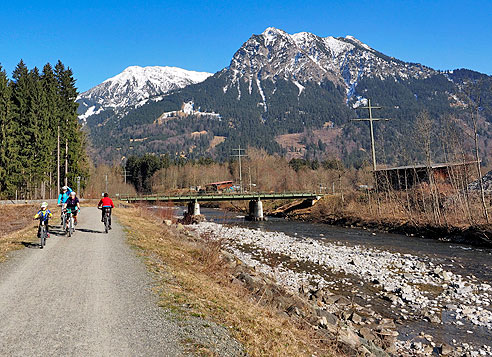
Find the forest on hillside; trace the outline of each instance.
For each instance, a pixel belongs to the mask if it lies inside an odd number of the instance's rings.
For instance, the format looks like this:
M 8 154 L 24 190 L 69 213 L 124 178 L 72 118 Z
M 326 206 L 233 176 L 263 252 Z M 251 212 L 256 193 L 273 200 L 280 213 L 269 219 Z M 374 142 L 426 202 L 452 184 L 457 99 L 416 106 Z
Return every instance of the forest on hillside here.
M 111 109 L 89 118 L 88 123 L 94 147 L 98 150 L 97 159 L 108 162 L 125 157 L 150 153 L 197 159 L 203 156 L 211 156 L 217 160 L 227 160 L 233 148 L 250 146 L 266 150 L 270 154 L 284 155 L 294 148 L 279 145 L 276 139 L 280 135 L 302 133 L 303 158 L 323 160 L 335 153 L 348 167 L 359 167 L 370 158 L 370 137 L 367 123 L 351 122 L 352 118 L 365 118 L 369 114 L 356 106 L 357 98 L 370 98 L 373 105 L 382 106 L 373 115 L 392 120 L 379 122 L 374 126 L 380 162 L 387 165 L 399 165 L 423 162 L 411 136 L 406 134 L 412 131 L 419 113 L 426 110 L 433 123 L 433 130 L 437 134 L 450 127 L 464 131 L 469 127 L 470 105 L 478 107 L 481 150 L 486 154 L 492 141 L 492 132 L 489 128 L 492 118 L 491 77 L 467 70 L 458 70 L 451 73 L 439 73 L 425 79 L 396 78 L 392 79 L 364 78 L 359 81 L 352 97 L 348 98 L 344 89 L 328 81 L 320 83 L 302 82 L 302 91 L 290 81 L 278 79 L 275 83 L 269 80 L 261 81 L 262 91 L 266 99 L 266 107 L 255 82 L 250 89 L 247 82 L 241 81 L 237 87 L 232 87 L 226 92 L 222 91 L 229 81 L 224 74 L 217 74 L 200 83 L 172 92 L 159 101 L 151 101 L 138 108 L 127 108 L 126 113 L 114 113 Z M 155 122 L 163 112 L 179 110 L 183 104 L 191 101 L 202 112 L 220 113 L 220 118 L 194 115 L 171 118 L 163 123 Z M 324 143 L 308 134 L 327 126 L 341 132 L 334 140 Z M 432 141 L 436 161 L 443 161 L 447 158 L 435 136 Z M 112 134 L 113 146 L 105 147 L 105 138 Z M 477 87 L 477 93 L 466 93 L 466 86 Z M 218 146 L 212 146 L 214 138 L 225 138 Z M 484 163 L 489 161 L 488 155 L 483 155 Z M 203 134 L 192 136 L 194 132 Z
M 238 191 L 241 184 L 244 192 L 311 192 L 327 196 L 304 218 L 332 222 L 344 221 L 351 222 L 386 222 L 390 225 L 406 225 L 418 227 L 467 227 L 483 224 L 490 224 L 492 220 L 488 215 L 489 199 L 484 203 L 476 184 L 472 184 L 479 177 L 476 164 L 471 163 L 450 167 L 444 176 L 429 174 L 430 179 L 422 178 L 407 187 L 396 189 L 390 183 L 390 178 L 382 176 L 376 186 L 370 165 L 358 169 L 347 167 L 341 161 L 334 158 L 321 161 L 301 159 L 293 159 L 289 161 L 277 155 L 270 155 L 264 150 L 248 147 L 246 156 L 242 161 L 242 183 L 239 179 L 239 162 L 235 159 L 221 162 L 217 162 L 210 158 L 197 160 L 173 159 L 167 155 L 159 156 L 149 154 L 129 157 L 125 170 L 129 181 L 140 194 L 196 194 L 207 188 L 208 183 L 231 180 L 236 184 L 234 190 Z M 419 117 L 420 129 L 420 148 L 426 156 L 432 154 L 429 150 L 428 119 L 423 114 Z M 452 139 L 447 147 L 458 158 L 461 150 Z M 286 202 L 273 202 L 265 204 L 267 209 L 274 208 Z M 246 205 L 234 202 L 235 209 L 246 209 Z M 462 161 L 472 158 L 463 156 Z M 162 201 L 163 205 L 170 204 Z
M 67 184 L 76 188 L 77 177 L 80 177 L 82 187 L 88 179 L 89 162 L 86 153 L 86 137 L 82 130 L 77 117 L 77 91 L 72 70 L 60 61 L 53 67 L 48 62 L 41 71 L 35 67 L 29 70 L 22 59 L 14 69 L 11 80 L 0 65 L 0 198 L 19 198 L 26 199 L 56 197 L 57 189 L 58 146 L 60 165 L 60 185 Z

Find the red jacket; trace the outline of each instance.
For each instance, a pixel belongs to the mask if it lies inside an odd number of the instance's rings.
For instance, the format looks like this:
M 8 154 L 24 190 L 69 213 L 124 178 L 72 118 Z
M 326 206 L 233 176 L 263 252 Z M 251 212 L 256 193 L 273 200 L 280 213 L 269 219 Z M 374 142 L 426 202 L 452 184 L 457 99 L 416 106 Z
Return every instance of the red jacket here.
M 110 207 L 114 208 L 114 205 L 112 200 L 108 197 L 104 197 L 99 201 L 98 206 L 99 207 Z

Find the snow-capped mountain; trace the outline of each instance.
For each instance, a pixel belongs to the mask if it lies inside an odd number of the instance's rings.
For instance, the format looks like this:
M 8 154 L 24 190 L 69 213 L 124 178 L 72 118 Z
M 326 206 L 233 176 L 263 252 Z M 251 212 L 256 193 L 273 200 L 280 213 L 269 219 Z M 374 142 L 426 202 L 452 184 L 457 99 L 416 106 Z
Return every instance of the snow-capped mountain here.
M 269 27 L 261 35 L 253 35 L 234 55 L 229 67 L 223 71 L 230 77 L 228 85 L 223 88 L 224 92 L 235 86 L 240 90 L 238 84 L 240 80 L 248 82 L 251 93 L 252 83 L 256 84 L 261 93 L 260 81 L 269 79 L 273 81 L 283 79 L 291 81 L 302 91 L 304 87 L 300 84 L 307 81 L 320 82 L 327 80 L 346 88 L 348 99 L 352 96 L 359 80 L 368 76 L 381 79 L 394 78 L 406 79 L 410 78 L 423 79 L 437 73 L 435 70 L 418 64 L 404 62 L 382 54 L 352 36 L 335 38 L 330 36 L 323 38 L 307 32 L 298 33 L 291 35 L 279 29 Z
M 229 66 L 200 82 L 163 95 L 154 91 L 154 84 L 138 86 L 130 79 L 100 84 L 111 93 L 103 95 L 110 105 L 132 105 L 123 110 L 110 108 L 90 118 L 87 122 L 93 145 L 104 159 L 109 161 L 147 152 L 160 153 L 198 158 L 205 154 L 227 159 L 232 149 L 239 145 L 256 147 L 293 157 L 306 157 L 322 159 L 328 154 L 344 159 L 349 165 L 367 160 L 366 154 L 369 143 L 365 124 L 355 124 L 351 119 L 368 115 L 365 111 L 357 108 L 368 101 L 381 107 L 377 116 L 393 120 L 376 125 L 376 135 L 385 138 L 383 145 L 387 163 L 405 164 L 399 152 L 416 152 L 415 145 L 407 134 L 413 131 L 416 115 L 425 109 L 436 122 L 451 115 L 463 117 L 462 87 L 467 81 L 481 79 L 492 84 L 492 77 L 468 70 L 441 72 L 420 64 L 405 62 L 377 51 L 354 37 L 322 37 L 306 32 L 290 34 L 270 26 L 261 34 L 251 36 L 233 55 Z M 85 109 L 95 114 L 100 106 L 97 96 L 88 96 L 89 91 L 81 95 L 87 102 Z M 484 109 L 482 113 L 492 123 L 492 111 Z M 114 147 L 107 148 L 107 136 L 112 136 Z M 492 102 L 485 93 L 480 98 Z M 489 134 L 482 136 L 492 138 L 492 125 Z M 120 90 L 114 97 L 109 94 Z
M 150 98 L 164 94 L 172 90 L 182 88 L 188 85 L 201 82 L 213 74 L 212 73 L 191 71 L 175 67 L 151 66 L 146 67 L 132 66 L 127 68 L 119 74 L 106 80 L 100 84 L 85 92 L 80 94 L 76 101 L 79 103 L 79 118 L 84 121 L 90 116 L 99 113 L 108 108 L 119 109 L 119 108 L 141 106 Z

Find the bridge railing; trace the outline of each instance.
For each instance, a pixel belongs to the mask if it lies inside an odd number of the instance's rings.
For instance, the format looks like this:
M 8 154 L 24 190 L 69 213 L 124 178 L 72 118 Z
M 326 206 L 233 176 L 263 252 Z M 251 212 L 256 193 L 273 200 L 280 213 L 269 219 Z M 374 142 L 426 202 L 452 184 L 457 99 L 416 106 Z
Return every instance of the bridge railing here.
M 195 200 L 206 201 L 207 199 L 214 200 L 219 200 L 222 198 L 225 200 L 232 200 L 235 198 L 244 200 L 257 198 L 264 199 L 271 199 L 318 198 L 322 196 L 314 192 L 296 191 L 289 192 L 247 192 L 243 193 L 233 192 L 222 193 L 212 192 L 201 193 L 195 192 L 179 194 L 172 194 L 156 193 L 148 195 L 141 195 L 137 196 L 129 195 L 119 195 L 119 199 L 125 201 L 190 201 Z

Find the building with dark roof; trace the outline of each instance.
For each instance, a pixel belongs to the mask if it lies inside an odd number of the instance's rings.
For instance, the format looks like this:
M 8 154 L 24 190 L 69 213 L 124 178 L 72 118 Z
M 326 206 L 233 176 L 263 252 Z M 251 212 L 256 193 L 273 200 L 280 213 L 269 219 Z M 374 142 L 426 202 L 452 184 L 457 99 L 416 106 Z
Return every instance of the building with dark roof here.
M 383 189 L 405 190 L 421 183 L 429 183 L 431 175 L 436 183 L 450 182 L 450 178 L 453 174 L 457 177 L 469 177 L 473 169 L 472 165 L 476 165 L 476 161 L 471 161 L 460 163 L 440 163 L 428 165 L 413 165 L 394 167 L 382 168 L 375 170 L 375 176 L 378 186 Z

